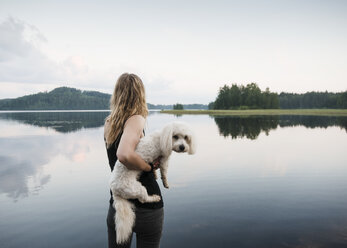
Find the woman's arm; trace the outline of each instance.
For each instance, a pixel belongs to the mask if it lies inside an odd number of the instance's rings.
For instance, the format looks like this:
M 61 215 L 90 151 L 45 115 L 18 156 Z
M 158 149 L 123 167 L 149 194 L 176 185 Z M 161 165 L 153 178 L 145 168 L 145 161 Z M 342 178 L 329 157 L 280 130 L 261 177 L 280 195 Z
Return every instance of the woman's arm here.
M 135 151 L 135 149 L 143 133 L 143 129 L 145 124 L 145 120 L 140 114 L 132 116 L 126 121 L 123 132 L 117 151 L 117 157 L 120 162 L 125 165 L 129 169 L 136 170 L 151 171 L 151 166 L 144 161 Z

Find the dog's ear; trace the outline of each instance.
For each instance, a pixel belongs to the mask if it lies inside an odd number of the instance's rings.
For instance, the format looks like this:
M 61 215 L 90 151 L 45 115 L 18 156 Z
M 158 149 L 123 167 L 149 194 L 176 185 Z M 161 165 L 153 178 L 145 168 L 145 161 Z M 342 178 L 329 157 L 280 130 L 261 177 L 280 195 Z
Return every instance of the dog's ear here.
M 169 156 L 171 154 L 172 150 L 172 142 L 173 128 L 172 124 L 167 124 L 163 129 L 161 133 L 160 141 L 160 145 L 161 149 L 165 156 Z
M 190 140 L 189 145 L 189 147 L 188 154 L 192 155 L 193 154 L 196 152 L 196 139 L 194 134 L 192 133 L 190 133 L 189 142 Z

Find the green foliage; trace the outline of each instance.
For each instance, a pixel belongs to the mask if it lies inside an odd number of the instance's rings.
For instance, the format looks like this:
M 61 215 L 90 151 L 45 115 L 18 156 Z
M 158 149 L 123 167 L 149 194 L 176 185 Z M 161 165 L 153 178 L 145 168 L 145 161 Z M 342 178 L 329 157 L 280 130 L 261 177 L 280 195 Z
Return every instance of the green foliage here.
M 148 109 L 161 109 L 159 110 L 168 109 L 172 109 L 172 105 L 161 105 L 163 104 L 156 105 L 148 103 L 147 104 Z
M 14 99 L 6 99 L 0 100 L 0 110 L 88 110 L 104 110 L 109 109 L 109 102 L 111 95 L 95 91 L 82 91 L 78 89 L 66 87 L 60 87 L 48 92 L 43 92 Z M 207 109 L 207 105 L 201 104 L 185 104 L 187 105 L 182 105 L 184 109 Z M 155 105 L 147 103 L 149 109 L 172 109 L 174 105 Z
M 231 110 L 264 109 L 279 109 L 277 108 L 286 109 L 319 109 L 328 108 L 335 109 L 339 108 L 343 109 L 347 109 L 347 91 L 341 93 L 321 92 L 308 92 L 303 94 L 287 93 L 282 92 L 279 96 L 277 93 L 270 92 L 269 88 L 262 92 L 256 83 L 252 83 L 245 86 L 233 84 L 231 87 L 225 85 L 219 89 L 218 95 L 215 101 L 209 104 L 209 109 Z
M 265 92 L 262 92 L 256 83 L 252 83 L 245 86 L 242 85 L 240 86 L 233 84 L 230 88 L 227 84 L 220 88 L 219 93 L 214 103 L 209 103 L 209 109 L 243 109 L 241 110 L 250 109 L 275 109 L 279 108 L 278 95 L 275 93 L 270 92 L 268 87 Z
M 251 109 L 247 106 L 243 105 L 239 107 L 239 110 L 247 110 Z
M 266 115 L 294 115 L 317 116 L 347 116 L 347 109 L 247 109 L 247 107 L 242 107 L 240 108 L 245 108 L 245 110 L 239 110 L 241 109 L 235 110 L 162 110 L 161 113 L 176 114 L 185 114 L 204 115 L 204 114 L 212 116 L 252 116 L 257 115 L 255 116 Z
M 303 94 L 287 93 L 282 92 L 279 96 L 279 100 L 280 108 L 285 109 L 294 109 L 324 108 L 331 108 L 335 109 L 338 108 L 347 109 L 347 91 L 342 93 L 332 93 L 327 91 L 325 92 L 308 92 Z
M 208 109 L 208 106 L 203 104 L 184 104 L 183 107 L 183 109 Z M 158 109 L 162 110 L 169 109 L 173 109 L 173 105 L 166 105 L 158 104 L 160 105 L 155 105 L 148 103 L 148 109 Z
M 92 110 L 101 109 L 109 109 L 109 101 L 111 95 L 94 91 L 83 91 L 73 88 L 64 87 L 60 87 L 48 92 L 40 93 L 21 97 L 14 99 L 10 99 L 0 100 L 0 109 L 3 110 L 83 110 L 88 109 Z
M 176 103 L 178 104 L 173 105 L 173 109 L 176 110 L 183 110 L 184 108 L 182 104 Z
M 337 103 L 339 108 L 347 109 L 347 91 L 346 91 L 342 93 L 338 96 L 338 98 Z
M 215 109 L 214 108 L 215 102 L 210 102 L 208 105 L 208 109 L 211 110 Z
M 203 104 L 183 104 L 183 109 L 208 109 L 208 106 Z

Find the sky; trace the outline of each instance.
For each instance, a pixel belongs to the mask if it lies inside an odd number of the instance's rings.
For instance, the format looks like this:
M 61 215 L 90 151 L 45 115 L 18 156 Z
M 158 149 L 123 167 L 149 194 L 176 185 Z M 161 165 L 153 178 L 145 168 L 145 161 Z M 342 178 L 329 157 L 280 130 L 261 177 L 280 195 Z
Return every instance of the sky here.
M 95 90 L 111 94 L 117 79 L 123 72 L 136 73 L 145 84 L 147 100 L 151 104 L 198 103 L 207 104 L 215 99 L 222 85 L 257 83 L 263 91 L 268 87 L 274 92 L 290 92 L 303 93 L 309 91 L 325 91 L 338 92 L 347 90 L 347 1 L 328 0 L 324 1 L 291 0 L 225 1 L 214 0 L 208 1 L 164 1 L 115 1 L 64 1 L 34 1 L 0 0 L 0 99 L 9 98 L 50 90 L 62 86 L 74 87 L 83 90 Z

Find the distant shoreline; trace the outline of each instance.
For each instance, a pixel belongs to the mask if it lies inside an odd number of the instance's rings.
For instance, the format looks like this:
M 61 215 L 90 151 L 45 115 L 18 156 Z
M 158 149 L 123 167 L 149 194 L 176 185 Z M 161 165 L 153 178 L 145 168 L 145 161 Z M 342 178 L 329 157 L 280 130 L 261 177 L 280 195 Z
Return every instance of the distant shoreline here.
M 0 113 L 6 113 L 15 112 L 19 113 L 24 112 L 28 113 L 31 112 L 107 112 L 111 110 L 0 110 Z
M 252 110 L 163 110 L 159 113 L 172 114 L 181 115 L 185 114 L 200 115 L 223 115 L 238 116 L 261 115 L 301 115 L 324 116 L 347 116 L 347 109 L 256 109 Z
M 182 115 L 186 114 L 193 115 L 211 115 L 216 116 L 220 115 L 235 116 L 246 116 L 269 115 L 296 115 L 319 116 L 347 116 L 347 109 L 265 109 L 243 110 L 168 110 L 148 109 L 152 112 L 157 112 L 165 114 L 169 114 Z M 40 113 L 59 112 L 107 112 L 111 111 L 106 109 L 104 110 L 0 110 L 0 113 L 29 113 L 42 112 Z
M 104 110 L 0 110 L 0 113 L 22 113 L 39 112 L 110 112 L 109 108 Z M 158 112 L 162 110 L 158 109 L 149 109 L 149 111 L 153 111 Z

